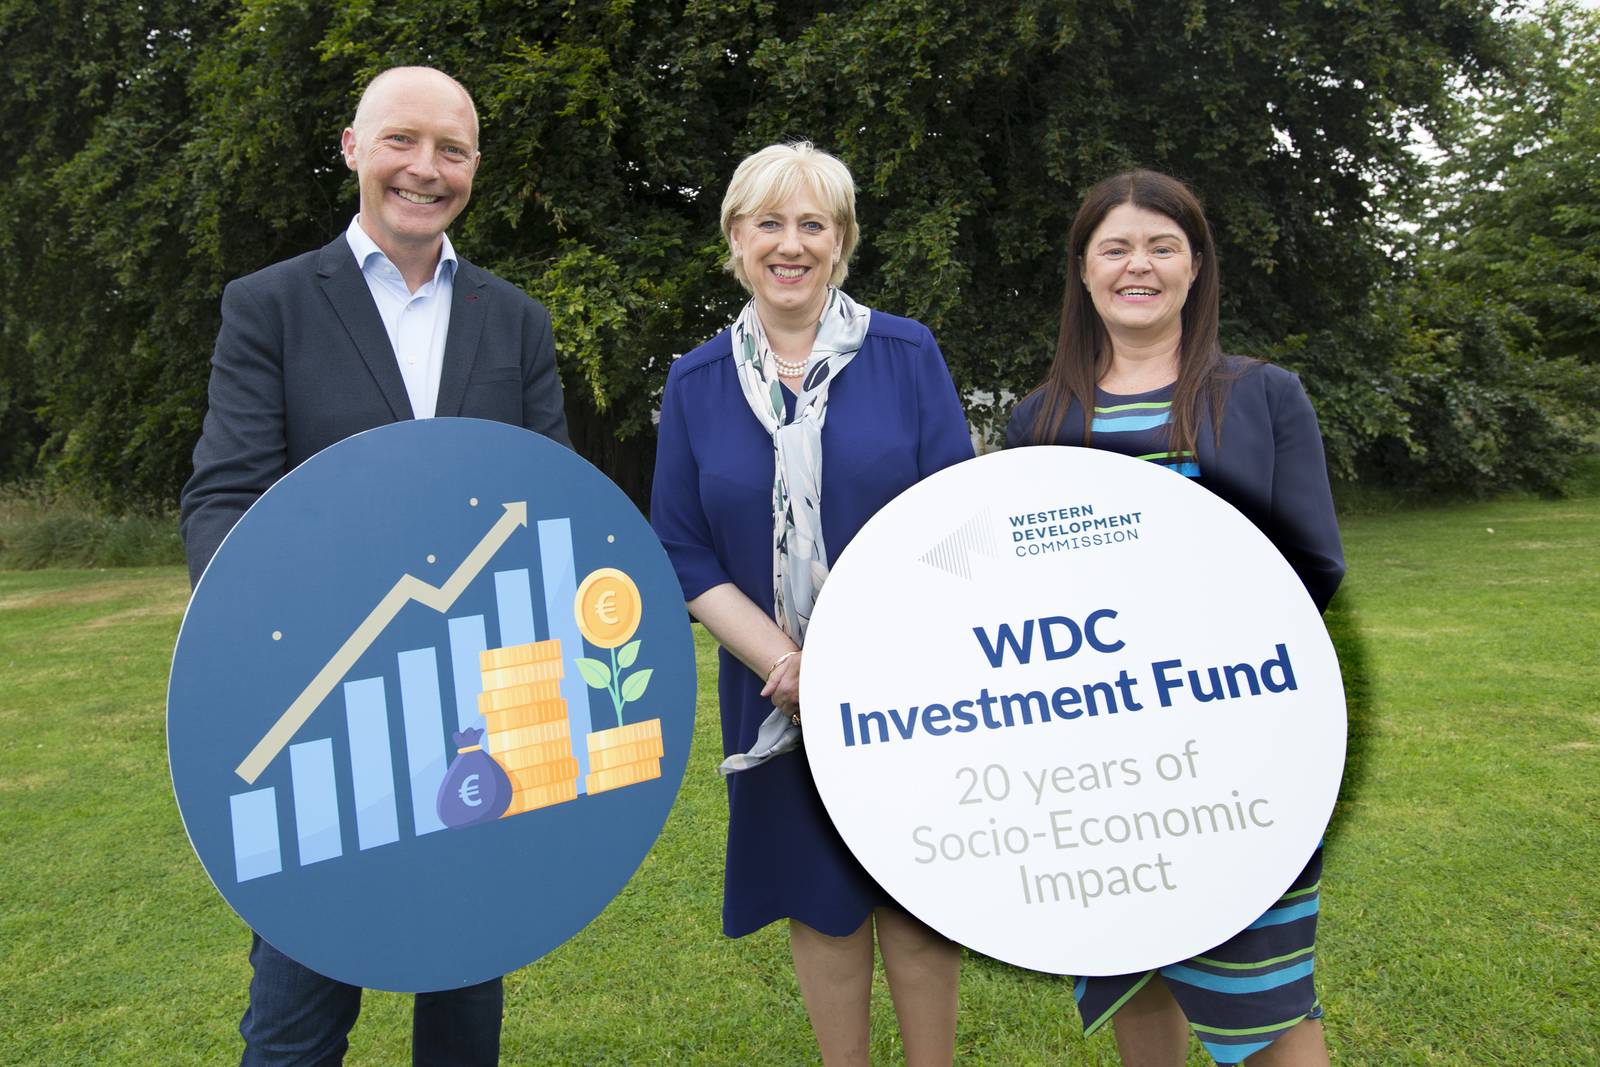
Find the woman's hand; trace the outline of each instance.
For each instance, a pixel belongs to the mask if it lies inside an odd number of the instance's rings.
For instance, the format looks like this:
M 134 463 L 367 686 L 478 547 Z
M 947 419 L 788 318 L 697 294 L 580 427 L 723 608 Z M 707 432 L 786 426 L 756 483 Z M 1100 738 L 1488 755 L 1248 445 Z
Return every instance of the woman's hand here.
M 772 619 L 729 582 L 708 590 L 686 604 L 689 612 L 708 629 L 715 638 L 758 677 L 766 680 L 760 695 L 772 698 L 775 707 L 790 715 L 798 715 L 800 654 L 795 644 Z
M 799 689 L 801 650 L 795 650 L 784 655 L 772 668 L 760 693 L 762 697 L 771 699 L 775 707 L 796 719 L 799 715 Z

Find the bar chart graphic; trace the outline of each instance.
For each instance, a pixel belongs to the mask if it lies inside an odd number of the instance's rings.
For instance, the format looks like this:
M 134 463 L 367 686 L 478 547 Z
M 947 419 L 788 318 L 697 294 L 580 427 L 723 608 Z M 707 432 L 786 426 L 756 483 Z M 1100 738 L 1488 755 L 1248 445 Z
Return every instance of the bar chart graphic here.
M 223 896 L 261 936 L 315 970 L 364 986 L 418 990 L 478 981 L 528 963 L 578 930 L 627 882 L 663 823 L 686 763 L 694 700 L 693 652 L 676 578 L 643 518 L 610 482 L 572 453 L 526 431 L 476 420 L 438 419 L 379 428 L 332 447 L 283 478 L 239 521 L 197 587 L 177 645 L 169 694 L 169 755 L 180 809 L 197 853 Z M 594 687 L 588 664 L 619 651 L 586 639 L 576 591 L 594 573 L 624 573 L 639 585 L 639 634 L 624 651 L 641 697 L 625 708 Z M 461 942 L 464 913 L 525 936 Z M 499 899 L 517 900 L 514 916 L 499 913 Z
M 286 747 L 290 750 L 292 805 L 301 865 L 336 857 L 343 853 L 331 737 L 289 743 L 337 685 L 342 691 L 357 848 L 364 850 L 398 842 L 402 824 L 389 729 L 391 697 L 383 676 L 343 680 L 408 604 L 414 603 L 445 615 L 518 527 L 527 527 L 527 503 L 504 502 L 502 515 L 444 583 L 436 588 L 408 573 L 400 577 L 234 770 L 243 783 L 253 784 Z M 434 797 L 446 774 L 444 702 L 438 667 L 441 648 L 400 650 L 395 659 L 405 770 L 409 782 L 408 833 L 417 836 L 444 829 Z M 274 785 L 231 795 L 229 799 L 238 881 L 282 871 Z M 489 652 L 483 614 L 446 618 L 448 642 L 442 653 L 450 664 L 467 664 L 468 670 L 451 672 L 458 731 L 485 727 L 480 668 Z M 541 641 L 535 621 L 529 568 L 492 571 L 496 618 L 503 649 L 547 647 L 559 657 L 560 639 Z M 559 658 L 546 669 L 565 728 L 559 740 L 551 734 L 549 755 L 572 761 L 573 795 L 584 791 L 589 737 L 591 730 L 587 688 L 561 685 Z M 572 615 L 574 556 L 569 517 L 539 522 L 546 618 L 555 620 Z

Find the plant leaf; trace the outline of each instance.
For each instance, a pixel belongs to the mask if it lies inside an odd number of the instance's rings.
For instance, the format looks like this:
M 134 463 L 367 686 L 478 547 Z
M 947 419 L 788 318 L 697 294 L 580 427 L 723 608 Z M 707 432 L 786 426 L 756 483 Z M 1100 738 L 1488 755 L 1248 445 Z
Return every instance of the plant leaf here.
M 593 658 L 577 657 L 574 662 L 583 678 L 590 687 L 605 689 L 609 687 L 611 682 L 611 672 L 607 664 Z
M 617 664 L 622 668 L 631 667 L 637 658 L 641 644 L 641 640 L 634 640 L 623 646 L 617 653 Z
M 638 671 L 629 676 L 621 685 L 621 694 L 624 702 L 631 702 L 639 699 L 644 693 L 654 669 L 646 668 Z

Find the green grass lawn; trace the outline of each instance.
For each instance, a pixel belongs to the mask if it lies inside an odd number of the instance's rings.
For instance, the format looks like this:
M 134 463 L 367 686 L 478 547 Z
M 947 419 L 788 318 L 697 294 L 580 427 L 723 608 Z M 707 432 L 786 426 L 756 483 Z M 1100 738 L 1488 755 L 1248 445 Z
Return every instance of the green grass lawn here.
M 1600 1064 L 1600 890 L 1600 703 L 1591 692 L 1600 647 L 1600 497 L 1554 502 L 1518 501 L 1350 518 L 1345 528 L 1352 573 L 1329 615 L 1351 694 L 1351 763 L 1328 845 L 1318 969 L 1334 1060 L 1349 1064 Z M 187 588 L 178 568 L 0 573 L 0 1063 L 179 1064 L 236 1061 L 248 973 L 248 932 L 214 891 L 189 848 L 170 790 L 164 751 L 164 685 Z M 779 927 L 733 942 L 719 936 L 723 797 L 709 651 L 701 633 L 702 699 L 687 782 L 658 843 L 631 884 L 593 924 L 556 953 L 508 977 L 504 1045 L 506 1063 L 806 1063 L 816 1059 Z M 1067 982 L 970 957 L 964 968 L 958 1062 L 1113 1064 L 1111 1039 L 1082 1040 Z M 350 1063 L 409 1063 L 409 998 L 369 992 Z M 875 1060 L 899 1059 L 888 995 L 880 982 L 874 1002 Z

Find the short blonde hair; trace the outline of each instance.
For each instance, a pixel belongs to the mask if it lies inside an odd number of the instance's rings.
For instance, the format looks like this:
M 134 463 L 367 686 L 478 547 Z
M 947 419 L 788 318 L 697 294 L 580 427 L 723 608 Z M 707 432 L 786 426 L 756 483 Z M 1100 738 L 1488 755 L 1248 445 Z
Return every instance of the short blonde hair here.
M 848 275 L 848 262 L 860 237 L 855 212 L 855 184 L 846 166 L 835 157 L 814 147 L 808 140 L 771 145 L 745 158 L 737 167 L 724 196 L 721 211 L 721 226 L 729 250 L 724 266 L 748 292 L 753 288 L 739 257 L 733 253 L 732 227 L 741 219 L 787 201 L 804 189 L 812 194 L 842 232 L 840 254 L 830 277 L 830 285 L 839 286 Z

